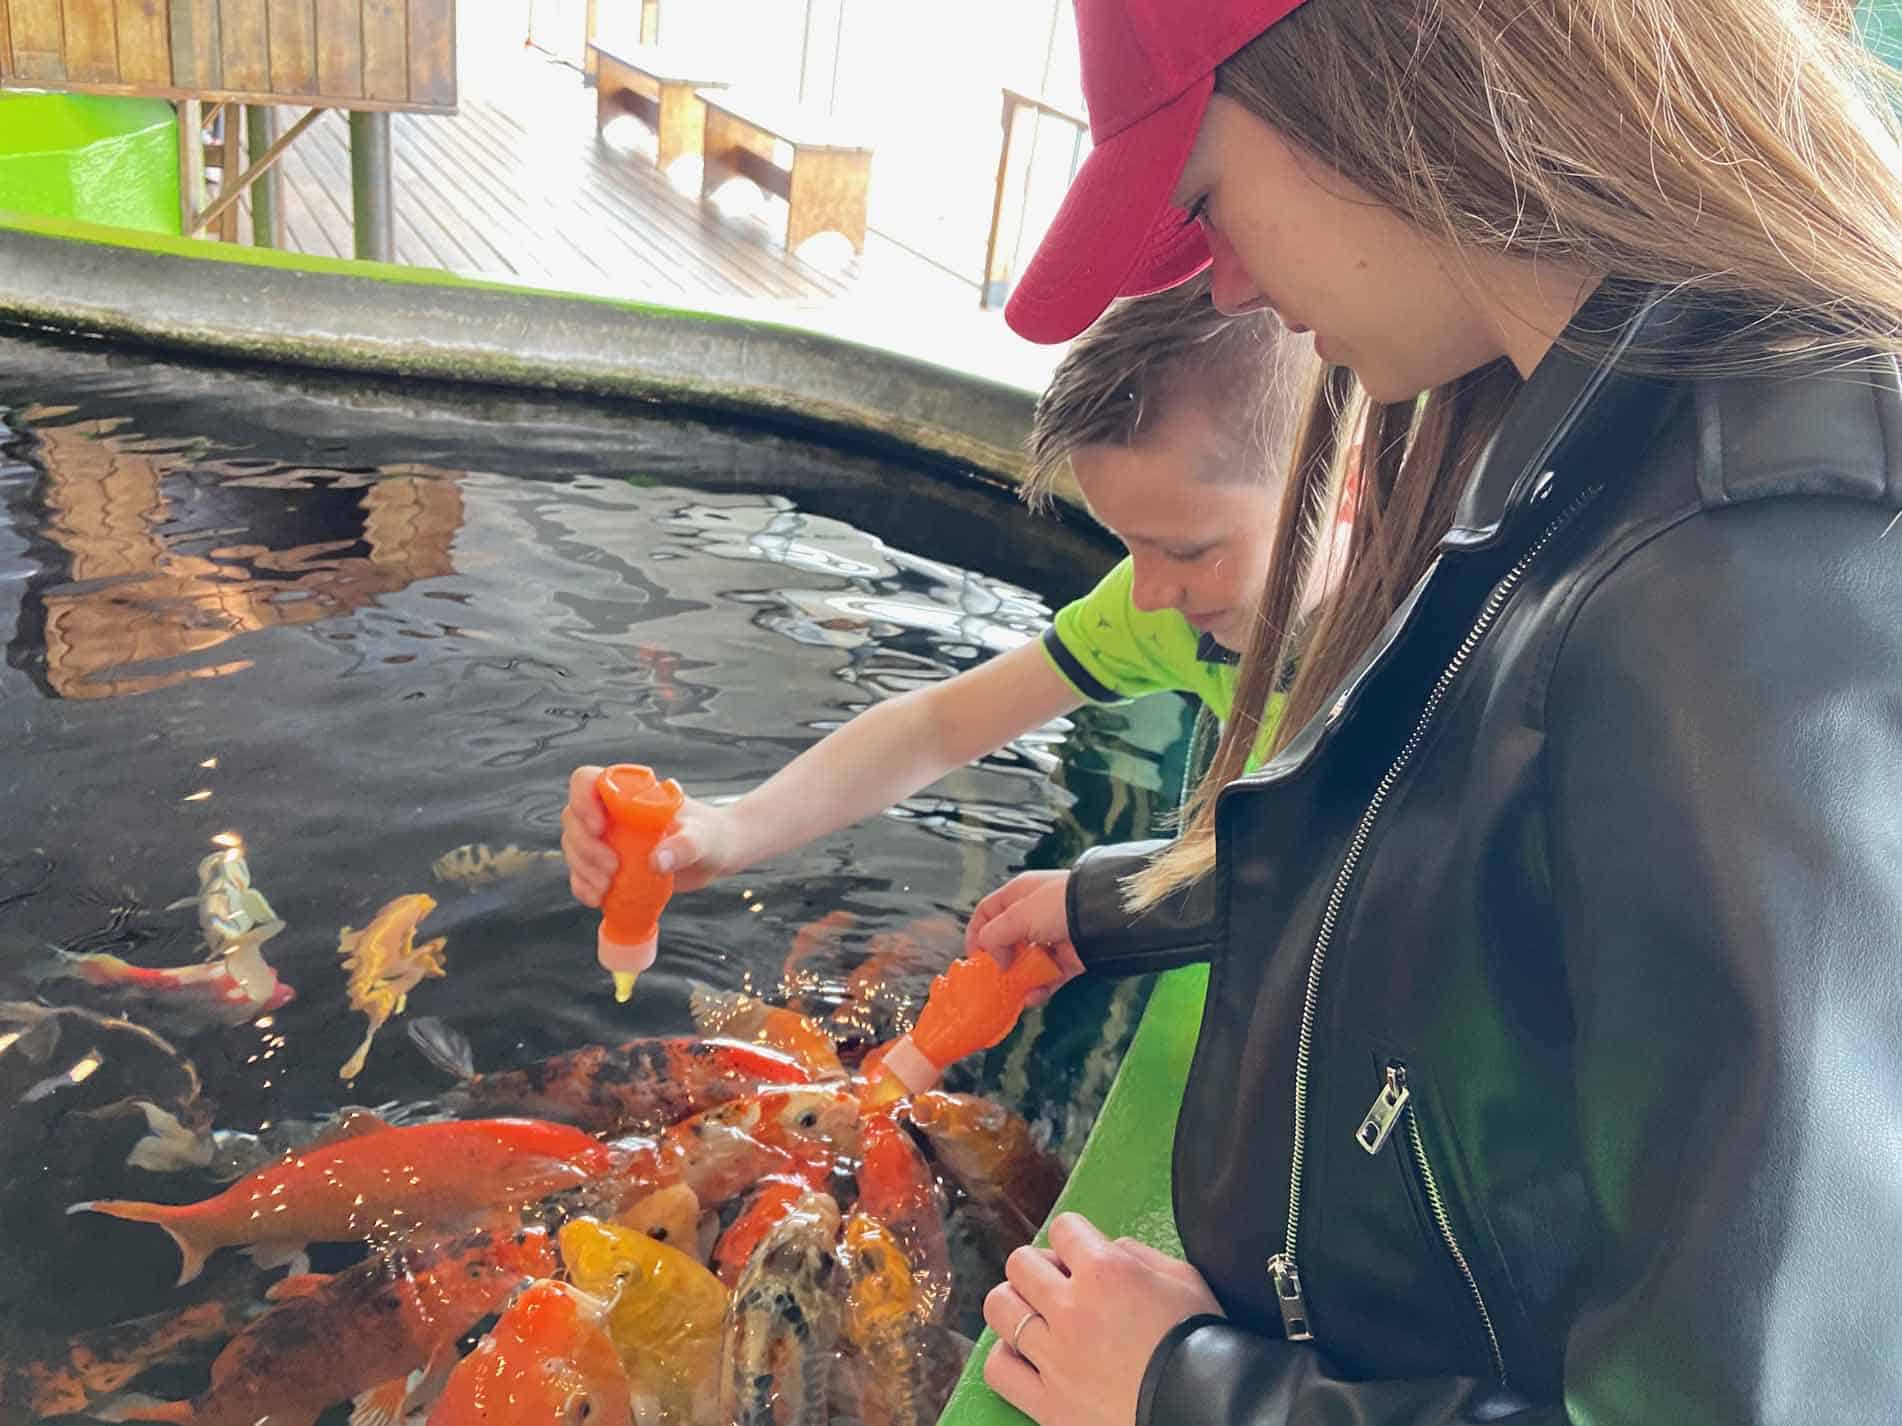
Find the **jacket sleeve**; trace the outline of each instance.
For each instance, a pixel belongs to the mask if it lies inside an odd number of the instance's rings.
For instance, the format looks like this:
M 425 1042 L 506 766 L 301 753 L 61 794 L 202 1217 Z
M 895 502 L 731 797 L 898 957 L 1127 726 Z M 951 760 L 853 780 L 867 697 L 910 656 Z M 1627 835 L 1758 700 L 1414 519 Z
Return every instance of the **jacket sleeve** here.
M 1211 960 L 1218 932 L 1213 878 L 1203 878 L 1137 915 L 1124 909 L 1123 881 L 1170 844 L 1164 839 L 1091 848 L 1075 862 L 1066 889 L 1066 908 L 1072 943 L 1088 972 L 1106 975 L 1133 975 Z
M 1556 939 L 1574 1010 L 1575 1117 L 1604 1250 L 1564 1342 L 1562 1400 L 1523 1401 L 1466 1378 L 1349 1383 L 1331 1375 L 1323 1353 L 1203 1318 L 1180 1324 L 1151 1357 L 1138 1426 L 1437 1426 L 1482 1421 L 1518 1426 L 1785 1426 L 1894 1420 L 1902 1394 L 1896 1303 L 1902 1300 L 1902 1142 L 1895 1106 L 1902 1047 L 1902 532 L 1882 539 L 1891 511 L 1847 501 L 1783 500 L 1698 516 L 1630 552 L 1579 604 L 1554 659 L 1545 701 L 1547 850 Z

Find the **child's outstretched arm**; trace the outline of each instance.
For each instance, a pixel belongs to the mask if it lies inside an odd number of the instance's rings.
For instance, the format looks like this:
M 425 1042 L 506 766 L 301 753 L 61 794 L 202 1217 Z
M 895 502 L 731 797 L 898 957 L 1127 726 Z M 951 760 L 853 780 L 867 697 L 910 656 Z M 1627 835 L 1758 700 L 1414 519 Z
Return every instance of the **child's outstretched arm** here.
M 655 870 L 675 872 L 675 891 L 690 891 L 878 813 L 940 778 L 1078 706 L 1083 701 L 1034 641 L 940 683 L 875 704 L 799 756 L 771 778 L 732 803 L 716 806 L 689 797 L 670 832 L 655 848 Z M 603 839 L 605 816 L 593 788 L 598 768 L 582 767 L 573 773 L 561 837 L 573 892 L 585 905 L 598 905 L 616 869 L 615 855 Z

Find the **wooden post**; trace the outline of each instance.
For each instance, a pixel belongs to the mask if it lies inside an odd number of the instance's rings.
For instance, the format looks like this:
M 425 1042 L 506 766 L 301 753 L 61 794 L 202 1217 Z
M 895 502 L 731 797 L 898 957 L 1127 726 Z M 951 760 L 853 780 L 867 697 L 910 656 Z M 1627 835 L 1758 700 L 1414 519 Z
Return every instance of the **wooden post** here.
M 598 22 L 599 0 L 586 0 L 584 12 L 583 61 L 584 84 L 592 80 L 598 80 L 598 58 L 591 45 L 599 37 Z
M 250 191 L 252 210 L 253 246 L 279 248 L 285 247 L 284 219 L 280 188 L 280 176 L 274 165 L 253 180 Z M 254 167 L 264 158 L 277 137 L 277 110 L 271 106 L 245 106 L 245 120 L 249 161 Z
M 980 293 L 980 308 L 987 309 L 1003 305 L 1015 272 L 1017 238 L 1023 218 L 1029 167 L 1033 145 L 1029 142 L 1038 111 L 1010 89 L 1004 89 L 1002 105 L 1002 141 Z
M 659 44 L 659 0 L 639 0 L 640 6 L 639 34 L 641 46 L 655 46 Z
M 221 171 L 219 189 L 221 196 L 235 191 L 237 179 L 243 170 L 243 107 L 235 102 L 222 105 L 222 136 L 219 148 L 219 159 Z M 223 242 L 236 242 L 238 237 L 238 210 L 235 204 L 228 208 L 218 222 L 217 237 Z
M 352 188 L 354 220 L 355 255 L 358 259 L 388 262 L 394 261 L 390 114 L 386 111 L 354 111 L 350 112 Z
M 202 200 L 204 181 L 203 123 L 202 104 L 199 99 L 187 99 L 176 102 L 178 137 L 180 210 L 180 232 L 187 237 L 194 236 L 197 213 Z

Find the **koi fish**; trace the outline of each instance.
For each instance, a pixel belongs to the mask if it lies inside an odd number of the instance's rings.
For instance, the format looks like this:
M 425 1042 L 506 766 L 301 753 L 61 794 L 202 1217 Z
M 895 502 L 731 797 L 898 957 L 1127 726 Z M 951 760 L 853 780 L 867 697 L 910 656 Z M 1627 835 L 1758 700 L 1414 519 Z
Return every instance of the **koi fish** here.
M 937 1413 L 926 1414 L 918 1371 L 921 1355 L 914 1342 L 919 1330 L 933 1310 L 897 1237 L 887 1226 L 862 1211 L 855 1211 L 846 1222 L 840 1252 L 847 1280 L 843 1333 L 868 1368 L 861 1376 L 859 1417 L 865 1426 L 930 1426 Z
M 0 1366 L 0 1406 L 20 1405 L 37 1417 L 83 1414 L 154 1365 L 197 1347 L 228 1340 L 255 1314 L 248 1302 L 215 1300 L 154 1314 L 80 1334 L 55 1356 Z
M 195 1066 L 164 1037 L 132 1022 L 74 1007 L 51 1008 L 26 1002 L 0 1002 L 0 1137 L 16 1155 L 35 1156 L 34 1139 L 52 1131 L 63 1119 L 69 1125 L 84 1121 L 103 1127 L 117 1120 L 130 1120 L 135 1140 L 124 1155 L 127 1166 L 157 1170 L 181 1154 L 192 1160 L 209 1133 L 212 1112 Z
M 424 893 L 400 896 L 387 903 L 362 931 L 345 926 L 339 938 L 339 954 L 343 954 L 351 1009 L 365 1013 L 369 1023 L 361 1045 L 339 1070 L 339 1077 L 347 1081 L 361 1073 L 375 1035 L 390 1017 L 405 1011 L 408 993 L 425 978 L 447 975 L 443 959 L 446 938 L 438 937 L 419 946 L 414 942 L 418 924 L 436 908 L 436 901 Z
M 834 968 L 843 957 L 843 939 L 856 926 L 856 917 L 848 911 L 836 908 L 796 931 L 782 966 L 782 984 L 788 1006 L 810 1015 L 822 1007 L 828 1009 L 838 1003 L 843 984 L 835 976 L 826 976 L 818 963 L 831 962 Z
M 307 1243 L 392 1238 L 412 1230 L 450 1228 L 488 1212 L 518 1207 L 609 1172 L 618 1160 L 615 1152 L 577 1129 L 534 1121 L 498 1119 L 420 1124 L 359 1134 L 300 1150 L 274 1166 L 253 1173 L 212 1198 L 185 1206 L 108 1200 L 74 1203 L 68 1213 L 91 1212 L 162 1226 L 181 1250 L 180 1285 L 197 1278 L 207 1258 L 222 1247 L 243 1246 L 265 1267 L 293 1260 Z
M 701 1248 L 699 1227 L 702 1215 L 699 1198 L 690 1185 L 683 1182 L 659 1189 L 636 1202 L 615 1217 L 614 1224 L 635 1231 L 687 1254 L 701 1262 L 705 1255 Z
M 866 1112 L 861 1123 L 862 1157 L 857 1173 L 860 1193 L 859 1207 L 886 1228 L 901 1245 L 929 1320 L 943 1320 L 951 1296 L 952 1276 L 942 1197 L 935 1179 L 912 1138 L 893 1111 Z
M 209 1389 L 188 1401 L 161 1402 L 132 1395 L 95 1414 L 105 1421 L 156 1420 L 195 1426 L 309 1426 L 329 1406 L 365 1393 L 373 1404 L 361 1415 L 372 1422 L 414 1368 L 452 1356 L 457 1339 L 528 1281 L 554 1275 L 558 1265 L 552 1243 L 541 1229 L 500 1230 L 490 1227 L 445 1239 L 394 1246 L 335 1276 L 288 1278 L 271 1291 L 277 1303 L 235 1336 L 213 1364 Z
M 1055 1156 L 1037 1145 L 1028 1122 L 998 1103 L 971 1095 L 934 1091 L 911 1099 L 905 1115 L 926 1135 L 936 1159 L 972 1200 L 1002 1212 L 1023 1229 L 1023 1240 L 1032 1237 L 1047 1217 L 1067 1179 L 1062 1164 Z
M 519 1426 L 632 1426 L 629 1383 L 615 1345 L 602 1325 L 609 1305 L 567 1284 L 543 1279 L 524 1289 L 507 1308 L 496 1325 L 454 1369 L 427 1419 L 431 1426 Z
M 561 851 L 552 849 L 530 851 L 511 844 L 496 852 L 486 844 L 467 844 L 455 848 L 439 857 L 432 864 L 432 875 L 440 882 L 471 888 L 523 874 L 538 866 L 562 861 Z
M 689 1186 L 702 1204 L 720 1204 L 766 1176 L 795 1176 L 810 1185 L 827 1183 L 840 1158 L 856 1156 L 859 1144 L 859 1111 L 856 1100 L 843 1088 L 809 1086 L 772 1090 L 714 1107 L 669 1128 L 658 1140 L 621 1141 L 614 1172 L 581 1191 L 588 1212 L 614 1219 L 638 1198 L 681 1182 Z
M 839 1205 L 823 1193 L 809 1193 L 762 1238 L 735 1291 L 720 1352 L 720 1420 L 732 1426 L 825 1426 L 834 1344 L 838 1341 L 841 1318 L 838 1289 Z
M 100 951 L 77 956 L 62 951 L 58 974 L 73 976 L 99 988 L 130 990 L 146 996 L 164 999 L 195 1014 L 234 1027 L 295 1000 L 295 992 L 264 959 L 260 944 L 283 927 L 280 921 L 274 927 L 255 930 L 233 940 L 211 960 L 181 967 L 151 968 L 136 966 L 113 954 Z
M 857 1039 L 886 1040 L 909 1029 L 932 978 L 946 969 L 963 951 L 962 927 L 950 917 L 937 916 L 916 919 L 898 930 L 874 935 L 864 960 L 846 977 L 845 1001 L 833 1012 L 830 1023 L 835 1033 Z
M 611 1046 L 587 1046 L 514 1070 L 478 1075 L 467 1038 L 438 1019 L 426 1016 L 409 1024 L 410 1038 L 432 1063 L 462 1082 L 444 1101 L 460 1112 L 513 1113 L 572 1124 L 599 1134 L 654 1133 L 689 1116 L 771 1086 L 810 1083 L 812 1072 L 791 1056 L 761 1046 L 689 1037 L 642 1038 Z
M 722 1282 L 730 1288 L 735 1286 L 761 1240 L 810 1190 L 810 1185 L 798 1178 L 768 1177 L 757 1184 L 743 1209 L 717 1241 L 712 1257 L 712 1265 Z
M 607 1326 L 637 1396 L 652 1404 L 663 1422 L 705 1421 L 717 1400 L 717 1386 L 729 1293 L 716 1277 L 679 1250 L 627 1229 L 582 1218 L 569 1221 L 560 1231 L 559 1246 L 570 1278 L 581 1290 L 613 1300 Z
M 199 892 L 194 896 L 183 898 L 166 906 L 167 911 L 195 906 L 207 949 L 214 958 L 225 954 L 234 946 L 245 942 L 259 947 L 284 929 L 284 925 L 261 892 L 253 886 L 247 862 L 239 850 L 230 848 L 209 854 L 198 865 Z
M 690 1009 L 696 1028 L 708 1036 L 755 1042 L 786 1053 L 807 1067 L 815 1080 L 844 1079 L 846 1074 L 832 1038 L 809 1018 L 791 1009 L 771 1005 L 739 991 L 720 991 L 697 985 L 690 995 Z

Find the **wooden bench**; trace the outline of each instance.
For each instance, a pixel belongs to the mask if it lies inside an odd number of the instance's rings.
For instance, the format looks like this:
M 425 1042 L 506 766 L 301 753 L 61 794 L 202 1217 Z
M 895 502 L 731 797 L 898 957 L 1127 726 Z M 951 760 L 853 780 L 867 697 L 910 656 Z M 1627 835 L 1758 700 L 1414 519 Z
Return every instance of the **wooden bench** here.
M 628 46 L 590 41 L 589 52 L 596 60 L 597 134 L 617 112 L 631 112 L 644 120 L 656 133 L 656 164 L 663 169 L 683 155 L 702 152 L 705 111 L 700 93 L 724 86 L 717 61 L 665 51 L 652 46 Z
M 789 210 L 785 241 L 789 253 L 817 232 L 836 231 L 849 238 L 856 253 L 864 252 L 872 148 L 838 121 L 784 104 L 726 91 L 701 91 L 705 114 L 702 198 L 710 197 L 730 176 L 744 176 L 787 201 Z M 781 149 L 790 150 L 790 160 L 782 158 Z

